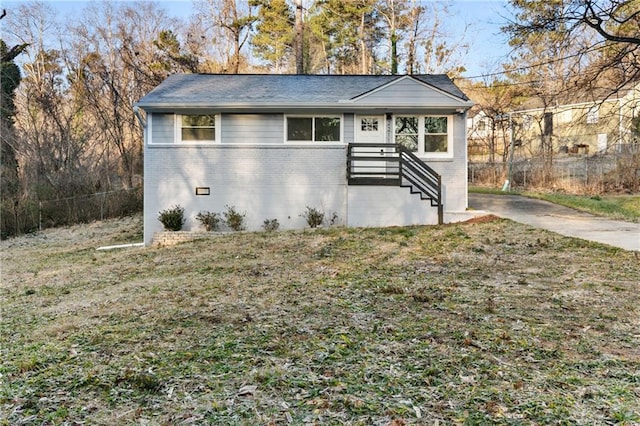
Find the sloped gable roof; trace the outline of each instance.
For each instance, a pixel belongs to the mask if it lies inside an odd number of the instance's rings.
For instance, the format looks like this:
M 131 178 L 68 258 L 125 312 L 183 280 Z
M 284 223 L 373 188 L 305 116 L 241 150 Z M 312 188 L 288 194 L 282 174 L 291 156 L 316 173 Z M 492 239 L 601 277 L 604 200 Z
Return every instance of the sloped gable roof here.
M 469 102 L 465 94 L 445 75 L 418 75 L 414 76 L 382 75 L 306 75 L 234 74 L 176 74 L 169 77 L 139 101 L 136 105 L 145 108 L 168 108 L 172 107 L 185 108 L 193 107 L 198 108 L 252 107 L 259 108 L 278 106 L 338 106 L 403 78 L 411 78 L 434 88 L 463 103 Z
M 461 107 L 460 103 L 463 99 L 440 88 L 440 86 L 446 88 L 450 81 L 447 76 L 439 75 L 434 76 L 420 76 L 423 77 L 434 77 L 429 79 L 419 79 L 412 76 L 403 76 L 371 91 L 352 99 L 353 102 L 362 105 L 378 105 L 385 104 L 389 106 L 410 107 L 418 107 L 426 105 L 445 107 Z

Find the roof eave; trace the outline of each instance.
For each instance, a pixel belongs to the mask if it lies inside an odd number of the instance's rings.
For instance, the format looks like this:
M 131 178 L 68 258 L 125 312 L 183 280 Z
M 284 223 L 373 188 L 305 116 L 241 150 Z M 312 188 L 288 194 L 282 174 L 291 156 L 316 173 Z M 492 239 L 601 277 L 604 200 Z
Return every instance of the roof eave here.
M 437 110 L 448 109 L 455 110 L 460 108 L 467 109 L 472 107 L 474 103 L 470 101 L 464 101 L 460 100 L 456 105 L 443 105 L 407 104 L 403 105 L 393 104 L 375 104 L 363 105 L 352 102 L 328 103 L 316 103 L 312 104 L 300 103 L 272 103 L 267 105 L 263 104 L 207 104 L 185 103 L 175 103 L 139 102 L 134 105 L 146 111 L 191 110 L 209 110 L 226 111 L 230 110 L 239 111 L 251 111 L 262 112 L 273 111 L 294 110 L 298 109 L 307 111 L 316 110 L 332 110 L 341 111 L 364 110 L 380 110 L 382 109 L 390 111 L 404 109 L 439 109 Z

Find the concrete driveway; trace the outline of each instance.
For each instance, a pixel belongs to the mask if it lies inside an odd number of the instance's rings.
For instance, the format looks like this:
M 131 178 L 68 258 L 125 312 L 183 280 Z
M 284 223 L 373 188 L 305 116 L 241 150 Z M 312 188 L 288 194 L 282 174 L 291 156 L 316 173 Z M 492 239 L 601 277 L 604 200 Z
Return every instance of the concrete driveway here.
M 476 210 L 480 210 L 535 227 L 545 229 L 563 235 L 601 243 L 633 251 L 640 251 L 640 224 L 608 219 L 581 212 L 541 200 L 537 200 L 519 196 L 506 195 L 476 194 L 470 193 L 469 198 L 469 206 Z

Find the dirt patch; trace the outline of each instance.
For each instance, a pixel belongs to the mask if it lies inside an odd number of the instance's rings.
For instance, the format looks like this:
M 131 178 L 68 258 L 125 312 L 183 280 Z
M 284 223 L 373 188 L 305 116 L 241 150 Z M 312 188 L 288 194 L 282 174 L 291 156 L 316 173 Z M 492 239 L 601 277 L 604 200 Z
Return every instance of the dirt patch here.
M 502 220 L 501 218 L 492 214 L 487 214 L 489 215 L 485 215 L 472 218 L 463 222 L 465 224 L 477 224 L 488 223 L 496 221 Z

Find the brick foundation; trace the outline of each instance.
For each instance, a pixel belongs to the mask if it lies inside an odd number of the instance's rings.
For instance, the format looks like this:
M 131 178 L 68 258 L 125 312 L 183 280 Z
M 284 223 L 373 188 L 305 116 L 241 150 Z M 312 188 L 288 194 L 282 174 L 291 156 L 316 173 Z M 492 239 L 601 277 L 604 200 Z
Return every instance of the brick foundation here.
M 170 246 L 181 243 L 198 239 L 205 239 L 214 238 L 223 234 L 219 232 L 193 231 L 164 231 L 155 233 L 153 239 L 153 245 L 161 247 Z

